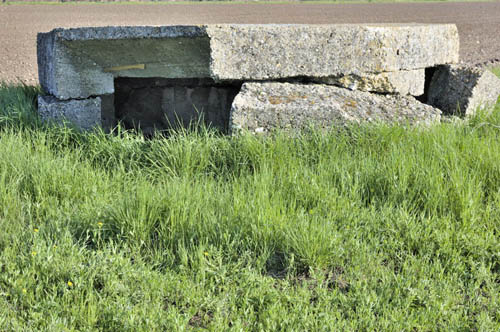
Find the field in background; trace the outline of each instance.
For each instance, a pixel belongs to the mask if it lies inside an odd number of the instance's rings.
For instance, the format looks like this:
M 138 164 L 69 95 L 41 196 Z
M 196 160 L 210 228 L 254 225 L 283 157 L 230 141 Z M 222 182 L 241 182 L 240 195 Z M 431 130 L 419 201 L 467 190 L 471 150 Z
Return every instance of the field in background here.
M 2 45 L 0 49 L 0 80 L 12 83 L 23 82 L 29 85 L 38 85 L 38 71 L 36 55 L 36 36 L 38 32 L 43 32 L 62 27 L 141 25 L 214 24 L 218 23 L 265 24 L 273 23 L 284 24 L 324 24 L 361 23 L 456 23 L 460 38 L 460 60 L 468 64 L 489 64 L 500 61 L 500 35 L 497 30 L 500 25 L 500 2 L 482 2 L 401 3 L 353 4 L 310 4 L 306 2 L 277 5 L 264 3 L 233 5 L 193 2 L 188 5 L 135 5 L 131 4 L 95 5 L 90 4 L 53 6 L 37 5 L 10 5 L 0 6 L 0 38 Z
M 226 4 L 247 4 L 252 3 L 256 4 L 260 3 L 265 4 L 294 4 L 298 3 L 313 4 L 323 4 L 336 3 L 340 4 L 373 3 L 418 3 L 447 2 L 493 2 L 497 0 L 141 0 L 86 0 L 40 0 L 8 0 L 4 2 L 0 2 L 0 5 L 5 4 L 46 4 L 50 5 L 59 4 L 184 4 L 203 3 L 207 4 L 211 3 Z
M 481 115 L 467 122 L 445 123 L 427 129 L 376 125 L 358 126 L 326 133 L 314 130 L 292 137 L 278 133 L 268 138 L 250 136 L 226 137 L 202 128 L 179 132 L 169 137 L 144 140 L 140 135 L 119 131 L 110 136 L 100 132 L 83 134 L 73 129 L 43 126 L 37 121 L 33 105 L 37 88 L 0 86 L 0 298 L 0 330 L 75 331 L 88 330 L 111 331 L 195 330 L 280 331 L 392 330 L 396 331 L 457 330 L 499 331 L 500 323 L 500 103 L 491 115 Z

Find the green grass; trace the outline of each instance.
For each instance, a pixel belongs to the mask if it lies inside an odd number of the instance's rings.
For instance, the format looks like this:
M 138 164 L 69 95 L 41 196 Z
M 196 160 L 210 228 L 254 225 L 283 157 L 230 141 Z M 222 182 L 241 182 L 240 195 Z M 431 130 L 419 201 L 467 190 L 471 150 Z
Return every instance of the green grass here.
M 500 322 L 500 104 L 491 115 L 481 115 L 465 123 L 445 123 L 426 129 L 373 125 L 328 132 L 311 131 L 292 137 L 279 133 L 267 138 L 244 135 L 233 139 L 202 129 L 150 140 L 122 130 L 110 136 L 101 132 L 81 133 L 72 129 L 44 126 L 35 118 L 33 102 L 37 89 L 30 87 L 0 86 L 0 294 L 0 330 L 5 331 L 226 331 L 499 331 Z
M 491 67 L 490 70 L 496 75 L 500 78 L 500 66 L 494 66 L 496 67 Z

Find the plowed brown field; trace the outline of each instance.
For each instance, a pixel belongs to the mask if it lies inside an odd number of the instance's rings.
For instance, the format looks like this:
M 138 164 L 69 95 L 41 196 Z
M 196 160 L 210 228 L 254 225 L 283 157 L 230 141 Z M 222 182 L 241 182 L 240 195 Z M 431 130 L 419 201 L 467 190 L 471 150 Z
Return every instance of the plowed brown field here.
M 461 61 L 475 64 L 500 61 L 500 2 L 476 3 L 439 3 L 357 4 L 210 4 L 78 4 L 56 5 L 0 5 L 0 81 L 13 81 L 20 80 L 33 85 L 37 82 L 36 45 L 36 33 L 48 31 L 57 27 L 102 26 L 111 25 L 160 25 L 216 23 L 298 23 L 321 24 L 344 23 L 389 23 L 394 22 L 457 23 L 461 40 Z

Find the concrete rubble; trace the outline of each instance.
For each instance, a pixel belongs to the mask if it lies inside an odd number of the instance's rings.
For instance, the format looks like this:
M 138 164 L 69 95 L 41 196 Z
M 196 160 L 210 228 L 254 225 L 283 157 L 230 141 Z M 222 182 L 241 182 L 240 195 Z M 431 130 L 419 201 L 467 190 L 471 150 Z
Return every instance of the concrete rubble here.
M 432 78 L 430 85 L 427 103 L 442 110 L 445 114 L 454 115 L 467 116 L 474 115 L 478 110 L 483 109 L 490 108 L 495 105 L 500 95 L 500 79 L 488 70 L 481 68 L 458 66 L 460 65 L 445 65 L 438 67 Z
M 64 118 L 85 130 L 98 125 L 110 127 L 119 122 L 130 128 L 141 128 L 147 133 L 157 129 L 168 129 L 174 121 L 186 125 L 202 116 L 206 123 L 225 131 L 231 128 L 246 129 L 257 132 L 270 130 L 274 127 L 301 127 L 310 121 L 325 126 L 349 122 L 380 121 L 412 123 L 431 123 L 439 120 L 440 110 L 419 102 L 424 94 L 437 101 L 432 91 L 427 91 L 429 69 L 458 63 L 459 40 L 456 26 L 451 24 L 379 24 L 297 25 L 289 24 L 253 25 L 223 24 L 216 25 L 121 27 L 103 27 L 68 29 L 56 29 L 47 33 L 39 33 L 37 41 L 40 84 L 48 96 L 40 97 L 40 113 L 43 118 Z

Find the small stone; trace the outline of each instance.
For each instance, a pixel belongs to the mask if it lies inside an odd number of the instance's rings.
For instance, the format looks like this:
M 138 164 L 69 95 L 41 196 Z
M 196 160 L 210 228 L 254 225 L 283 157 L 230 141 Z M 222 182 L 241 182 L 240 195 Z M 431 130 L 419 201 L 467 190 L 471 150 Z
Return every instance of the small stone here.
M 260 134 L 265 132 L 265 129 L 263 127 L 259 127 L 255 129 L 255 133 Z
M 482 68 L 453 65 L 445 65 L 438 67 L 432 78 L 429 90 L 427 103 L 442 110 L 446 114 L 454 114 L 464 116 L 474 115 L 478 109 L 485 109 L 490 108 L 495 105 L 500 94 L 500 79 L 488 70 Z
M 330 127 L 336 125 L 342 125 L 353 122 L 357 123 L 368 122 L 383 122 L 407 124 L 427 124 L 439 122 L 441 112 L 437 109 L 419 102 L 411 96 L 393 95 L 380 95 L 359 91 L 354 91 L 333 86 L 314 84 L 265 83 L 245 83 L 233 102 L 230 119 L 230 126 L 233 133 L 243 130 L 247 130 L 255 133 L 268 132 L 274 128 L 293 129 L 305 128 L 310 124 L 321 127 Z

